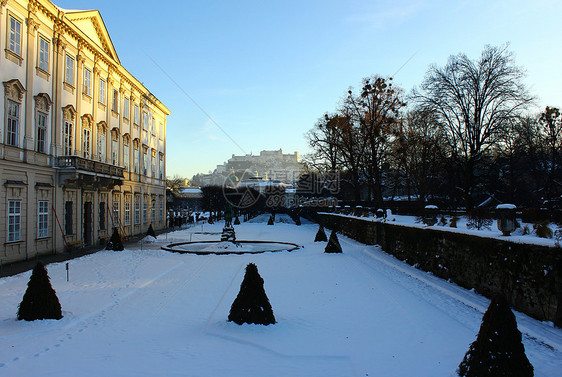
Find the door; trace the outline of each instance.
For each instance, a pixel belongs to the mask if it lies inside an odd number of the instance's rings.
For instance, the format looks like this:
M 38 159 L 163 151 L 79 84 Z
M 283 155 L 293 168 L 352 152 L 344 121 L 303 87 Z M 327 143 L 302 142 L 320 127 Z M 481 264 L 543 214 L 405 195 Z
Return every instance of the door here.
M 92 244 L 92 202 L 84 202 L 84 217 L 83 215 L 84 223 L 84 246 L 88 246 Z

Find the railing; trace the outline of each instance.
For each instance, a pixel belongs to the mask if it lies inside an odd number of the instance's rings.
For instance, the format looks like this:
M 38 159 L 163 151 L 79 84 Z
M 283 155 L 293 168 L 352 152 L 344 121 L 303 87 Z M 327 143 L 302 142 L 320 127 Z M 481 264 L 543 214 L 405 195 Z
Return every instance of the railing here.
M 78 170 L 95 173 L 99 173 L 109 175 L 115 177 L 124 178 L 124 172 L 125 168 L 101 162 L 83 158 L 76 156 L 61 156 L 56 158 L 55 166 L 59 168 L 74 168 Z

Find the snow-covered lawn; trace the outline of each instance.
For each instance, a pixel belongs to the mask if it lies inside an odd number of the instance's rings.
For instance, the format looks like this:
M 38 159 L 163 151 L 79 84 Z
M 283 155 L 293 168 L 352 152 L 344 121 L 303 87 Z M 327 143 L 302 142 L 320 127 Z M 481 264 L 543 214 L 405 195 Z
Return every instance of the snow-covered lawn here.
M 158 249 L 165 243 L 193 240 L 218 240 L 222 224 L 197 226 L 160 237 L 156 242 L 139 244 L 122 252 L 102 251 L 70 262 L 70 282 L 66 281 L 65 263 L 46 266 L 63 309 L 64 319 L 29 322 L 16 320 L 16 313 L 30 276 L 29 272 L 0 280 L 0 376 L 297 376 L 374 376 L 391 377 L 452 376 L 478 331 L 488 300 L 476 294 L 417 270 L 387 255 L 376 246 L 366 246 L 344 237 L 340 238 L 344 254 L 323 254 L 324 243 L 313 243 L 317 225 L 304 222 L 301 227 L 283 222 L 267 227 L 265 216 L 262 222 L 257 221 L 236 226 L 237 238 L 293 242 L 305 247 L 296 251 L 247 255 L 201 256 L 166 252 Z M 245 267 L 250 261 L 257 264 L 278 323 L 270 326 L 238 325 L 226 321 L 230 307 L 239 290 Z M 535 368 L 535 377 L 560 376 L 562 363 L 562 330 L 516 313 L 528 357 Z

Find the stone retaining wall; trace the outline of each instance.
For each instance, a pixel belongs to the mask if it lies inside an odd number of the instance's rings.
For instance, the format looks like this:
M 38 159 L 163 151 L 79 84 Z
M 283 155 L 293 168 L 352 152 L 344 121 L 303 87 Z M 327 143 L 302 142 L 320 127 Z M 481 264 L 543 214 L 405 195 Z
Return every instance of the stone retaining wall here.
M 442 278 L 450 280 L 468 289 L 473 289 L 490 298 L 495 294 L 503 294 L 515 309 L 540 320 L 554 322 L 557 326 L 562 327 L 562 250 L 558 248 L 516 243 L 498 239 L 481 237 L 431 228 L 419 228 L 344 216 L 320 213 L 314 216 L 314 220 L 329 229 L 333 229 L 362 243 L 380 245 L 384 251 L 395 256 L 399 259 Z

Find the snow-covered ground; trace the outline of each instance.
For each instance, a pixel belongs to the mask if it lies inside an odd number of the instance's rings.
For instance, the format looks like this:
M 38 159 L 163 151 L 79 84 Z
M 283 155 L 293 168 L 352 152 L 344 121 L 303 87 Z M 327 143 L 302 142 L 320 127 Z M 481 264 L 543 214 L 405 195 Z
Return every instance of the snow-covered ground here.
M 121 252 L 102 251 L 70 262 L 70 282 L 66 281 L 65 263 L 49 265 L 48 270 L 63 309 L 64 319 L 28 322 L 16 320 L 16 313 L 30 276 L 29 272 L 0 280 L 0 376 L 297 376 L 418 376 L 452 376 L 478 331 L 483 313 L 490 302 L 483 297 L 413 268 L 384 253 L 376 246 L 367 246 L 340 236 L 344 254 L 323 254 L 324 243 L 313 243 L 317 225 L 303 221 L 302 227 L 283 222 L 266 226 L 267 217 L 236 226 L 237 238 L 293 242 L 305 247 L 296 251 L 247 255 L 201 256 L 166 252 L 159 249 L 162 244 L 181 241 L 219 239 L 222 224 L 202 225 L 164 235 L 154 242 L 142 242 Z M 278 323 L 270 326 L 238 325 L 226 321 L 230 307 L 239 290 L 245 267 L 250 261 L 257 264 Z M 562 330 L 517 313 L 519 328 L 523 333 L 526 351 L 538 377 L 560 376 L 562 363 Z

